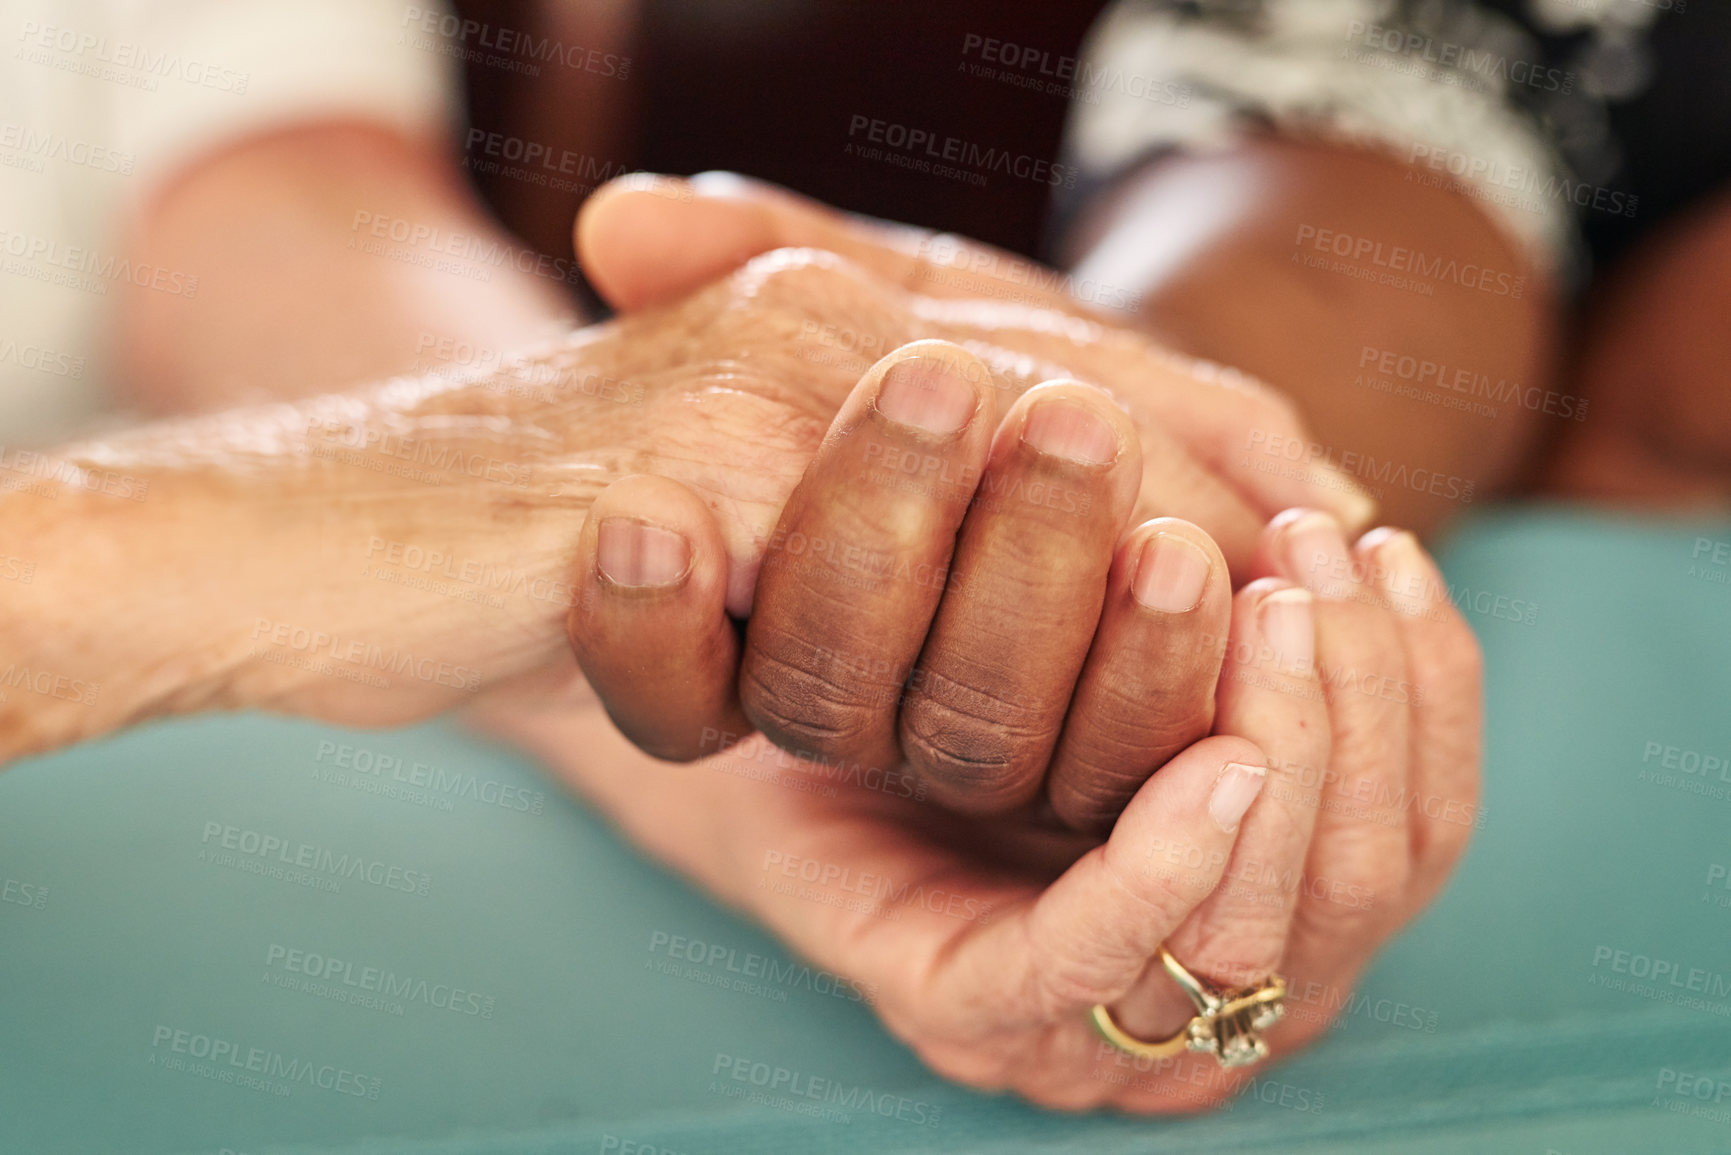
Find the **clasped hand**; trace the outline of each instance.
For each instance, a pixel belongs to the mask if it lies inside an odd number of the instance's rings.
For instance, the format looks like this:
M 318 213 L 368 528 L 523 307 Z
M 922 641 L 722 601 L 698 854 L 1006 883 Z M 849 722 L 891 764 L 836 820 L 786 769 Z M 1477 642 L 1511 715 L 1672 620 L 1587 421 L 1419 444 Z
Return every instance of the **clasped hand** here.
M 1211 535 L 1192 522 L 1146 514 L 1184 505 L 1160 500 L 1171 458 L 1151 455 L 1143 399 L 1076 380 L 1092 362 L 1073 347 L 1037 362 L 988 360 L 1001 344 L 952 332 L 898 347 L 859 377 L 771 528 L 743 552 L 711 499 L 664 472 L 622 478 L 593 504 L 579 543 L 571 638 L 586 676 L 614 722 L 527 710 L 493 720 L 569 774 L 643 844 L 768 925 L 797 951 L 873 990 L 882 1019 L 940 1073 L 1054 1106 L 1174 1111 L 1220 1102 L 1244 1076 L 1192 1056 L 1138 1066 L 1092 1034 L 1086 1010 L 1104 1002 L 1133 1034 L 1165 1037 L 1193 1012 L 1156 960 L 1163 943 L 1193 971 L 1223 985 L 1254 984 L 1276 970 L 1289 979 L 1288 1017 L 1268 1038 L 1275 1054 L 1290 1053 L 1324 1031 L 1373 951 L 1430 899 L 1465 846 L 1477 808 L 1479 653 L 1437 570 L 1409 534 L 1377 529 L 1351 545 L 1335 517 L 1297 508 L 1271 520 L 1236 560 L 1241 589 Z M 760 299 L 777 277 L 863 273 L 810 256 L 776 255 L 737 274 Z M 981 315 L 956 302 L 913 304 L 923 321 Z M 1004 370 L 1073 367 L 1031 387 Z

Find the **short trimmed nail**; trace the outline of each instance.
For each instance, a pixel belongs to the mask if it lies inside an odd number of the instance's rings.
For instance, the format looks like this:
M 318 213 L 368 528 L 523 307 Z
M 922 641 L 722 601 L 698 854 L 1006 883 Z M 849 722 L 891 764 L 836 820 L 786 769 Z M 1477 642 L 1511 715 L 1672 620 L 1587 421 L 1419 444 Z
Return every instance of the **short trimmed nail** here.
M 1114 430 L 1101 416 L 1084 406 L 1066 401 L 1052 400 L 1038 403 L 1033 407 L 1024 424 L 1022 441 L 1039 451 L 1083 464 L 1106 464 L 1115 460 L 1119 452 L 1118 438 Z
M 1189 612 L 1200 603 L 1209 575 L 1209 560 L 1207 554 L 1193 542 L 1173 534 L 1157 533 L 1142 546 L 1131 590 L 1137 602 L 1149 608 L 1169 613 Z
M 878 411 L 892 421 L 934 434 L 952 434 L 964 428 L 971 420 L 978 406 L 976 391 L 944 363 L 930 358 L 912 358 L 890 366 L 881 381 L 875 404 Z
M 1289 577 L 1314 592 L 1325 596 L 1338 595 L 1352 581 L 1353 571 L 1344 536 L 1336 520 L 1325 513 L 1311 512 L 1304 515 L 1286 529 L 1286 548 Z
M 1437 583 L 1431 576 L 1431 568 L 1415 538 L 1405 530 L 1391 533 L 1373 552 L 1379 584 L 1396 610 L 1410 616 L 1423 615 L 1428 603 L 1438 597 Z
M 1224 831 L 1230 833 L 1236 830 L 1243 817 L 1262 789 L 1267 777 L 1266 768 L 1238 763 L 1228 763 L 1215 784 L 1208 805 L 1210 817 Z
M 688 185 L 698 195 L 713 197 L 739 197 L 748 194 L 753 189 L 753 182 L 737 173 L 724 170 L 708 170 L 685 178 L 671 177 L 662 178 L 681 182 Z
M 686 539 L 678 533 L 624 518 L 609 518 L 602 521 L 598 530 L 597 565 L 602 574 L 617 585 L 638 588 L 655 588 L 671 586 L 684 577 L 691 564 L 691 551 Z
M 1371 496 L 1355 489 L 1336 495 L 1336 500 L 1342 508 L 1342 516 L 1346 525 L 1355 530 L 1360 530 L 1372 523 L 1378 508 L 1377 502 Z
M 1289 588 L 1276 591 L 1266 596 L 1259 607 L 1259 622 L 1264 639 L 1282 667 L 1293 672 L 1307 672 L 1314 657 L 1314 630 L 1313 597 L 1307 590 Z

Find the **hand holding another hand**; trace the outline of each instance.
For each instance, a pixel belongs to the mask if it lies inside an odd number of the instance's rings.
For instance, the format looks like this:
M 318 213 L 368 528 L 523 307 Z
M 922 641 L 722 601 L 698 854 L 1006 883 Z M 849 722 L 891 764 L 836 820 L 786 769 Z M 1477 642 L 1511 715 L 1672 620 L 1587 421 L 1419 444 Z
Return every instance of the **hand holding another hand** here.
M 1194 1010 L 1157 961 L 1163 944 L 1193 972 L 1223 985 L 1255 985 L 1276 971 L 1289 979 L 1288 1016 L 1267 1039 L 1276 1054 L 1290 1053 L 1325 1031 L 1372 952 L 1432 896 L 1463 849 L 1477 808 L 1478 652 L 1435 569 L 1409 535 L 1377 530 L 1350 549 L 1333 518 L 1294 510 L 1264 530 L 1251 562 L 1258 577 L 1232 598 L 1219 556 L 1196 527 L 1166 519 L 1130 531 L 1122 469 L 1134 465 L 1115 410 L 1085 386 L 1052 382 L 1026 392 L 990 437 L 935 388 L 934 374 L 968 383 L 966 353 L 929 343 L 900 350 L 867 374 L 846 404 L 771 536 L 733 700 L 739 646 L 721 611 L 724 552 L 706 507 L 663 479 L 629 478 L 598 499 L 584 532 L 575 630 L 585 669 L 629 734 L 685 757 L 754 720 L 795 749 L 824 748 L 822 761 L 792 758 L 754 736 L 684 769 L 631 753 L 596 720 L 527 713 L 495 722 L 577 780 L 643 844 L 766 923 L 804 956 L 877 989 L 883 1019 L 939 1071 L 978 1087 L 1009 1087 L 1039 1103 L 1165 1112 L 1219 1103 L 1244 1076 L 1190 1056 L 1151 1063 L 1119 1053 L 1093 1035 L 1086 1013 L 1101 1002 L 1137 1037 L 1171 1036 Z M 1166 536 L 1205 556 L 1199 594 L 1154 563 L 1142 548 Z M 1096 516 L 1052 516 L 1046 504 L 1001 499 L 1036 482 L 1071 486 Z M 941 481 L 905 487 L 881 463 L 911 452 Z M 1044 404 L 1072 408 L 1045 452 L 1032 420 Z M 1043 820 L 1041 798 L 1060 816 L 1110 838 L 1059 833 Z M 919 731 L 920 710 L 934 718 L 956 761 Z M 929 805 L 938 799 L 999 817 L 964 817 Z M 848 761 L 846 750 L 876 745 L 884 762 Z
M 981 1089 L 1009 1089 L 1039 1104 L 1072 1109 L 1109 1105 L 1136 1112 L 1167 1113 L 1219 1105 L 1249 1076 L 1194 1054 L 1150 1062 L 1120 1053 L 1094 1035 L 1087 1012 L 1101 1002 L 1138 1038 L 1163 1038 L 1181 1029 L 1194 1010 L 1156 958 L 1163 944 L 1194 973 L 1226 985 L 1254 985 L 1276 971 L 1289 981 L 1285 1018 L 1265 1035 L 1276 1059 L 1302 1049 L 1352 1006 L 1352 984 L 1377 949 L 1432 898 L 1463 849 L 1477 813 L 1478 654 L 1432 566 L 1404 534 L 1375 533 L 1334 559 L 1301 540 L 1306 532 L 1339 530 L 1292 517 L 1268 531 L 1259 557 L 1268 568 L 1314 585 L 1314 592 L 1272 575 L 1238 593 L 1217 693 L 1216 733 L 1176 754 L 1138 788 L 1104 843 L 1015 815 L 967 817 L 934 805 L 897 774 L 857 775 L 788 755 L 756 734 L 689 766 L 658 761 L 632 749 L 600 712 L 497 704 L 492 727 L 538 755 L 603 808 L 641 846 L 763 924 L 810 962 L 854 979 L 889 1027 L 938 1072 Z M 1313 624 L 1315 661 L 1302 651 Z

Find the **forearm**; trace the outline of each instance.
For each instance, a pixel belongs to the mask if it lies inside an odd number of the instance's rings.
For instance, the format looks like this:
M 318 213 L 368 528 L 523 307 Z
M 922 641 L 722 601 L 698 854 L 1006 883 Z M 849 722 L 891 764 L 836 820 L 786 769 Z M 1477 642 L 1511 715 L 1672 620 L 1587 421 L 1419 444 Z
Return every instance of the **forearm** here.
M 555 443 L 501 444 L 494 417 L 508 378 L 453 384 L 431 378 L 364 396 L 322 398 L 158 426 L 44 456 L 7 452 L 0 512 L 11 552 L 29 566 L 29 582 L 10 582 L 0 601 L 0 760 L 101 734 L 146 717 L 212 708 L 262 707 L 370 725 L 428 715 L 562 653 L 577 526 L 595 493 L 610 480 L 617 428 L 582 411 L 587 398 L 567 399 L 568 434 Z M 581 348 L 563 363 L 581 374 Z
M 195 291 L 177 294 L 129 285 L 118 315 L 118 376 L 145 408 L 161 412 L 194 411 L 265 398 L 306 396 L 405 373 L 476 366 L 571 323 L 574 314 L 566 294 L 572 266 L 538 263 L 486 216 L 440 141 L 408 139 L 380 126 L 331 122 L 251 139 L 195 163 L 142 207 L 127 235 L 127 256 L 137 265 L 173 270 L 195 280 Z
M 1317 443 L 1303 448 L 1247 443 L 1245 457 L 1268 456 L 1271 468 L 1316 456 L 1342 467 L 1379 495 L 1385 519 L 1426 530 L 1514 479 L 1546 416 L 1523 402 L 1550 387 L 1554 338 L 1553 295 L 1544 275 L 1498 232 L 1486 213 L 1458 194 L 1409 180 L 1409 170 L 1379 155 L 1260 139 L 1218 155 L 1168 157 L 1133 176 L 1091 210 L 1073 237 L 1076 279 L 1139 298 L 1139 322 L 1179 349 L 1241 368 L 1273 384 L 1298 401 Z

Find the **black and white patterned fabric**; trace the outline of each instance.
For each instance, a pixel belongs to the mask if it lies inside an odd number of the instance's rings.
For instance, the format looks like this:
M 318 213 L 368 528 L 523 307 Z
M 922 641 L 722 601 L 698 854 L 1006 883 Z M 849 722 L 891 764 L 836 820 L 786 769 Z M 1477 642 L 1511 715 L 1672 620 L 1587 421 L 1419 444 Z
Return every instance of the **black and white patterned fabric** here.
M 1573 282 L 1640 232 L 1731 177 L 1731 5 L 1715 0 L 1119 0 L 1092 30 L 1085 52 L 1083 96 L 1073 104 L 1067 147 L 1091 188 L 1166 150 L 1223 148 L 1249 131 L 1272 131 L 1378 149 L 1414 165 L 1413 178 L 1470 195 L 1534 259 Z

